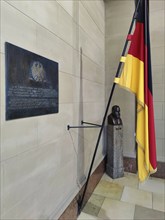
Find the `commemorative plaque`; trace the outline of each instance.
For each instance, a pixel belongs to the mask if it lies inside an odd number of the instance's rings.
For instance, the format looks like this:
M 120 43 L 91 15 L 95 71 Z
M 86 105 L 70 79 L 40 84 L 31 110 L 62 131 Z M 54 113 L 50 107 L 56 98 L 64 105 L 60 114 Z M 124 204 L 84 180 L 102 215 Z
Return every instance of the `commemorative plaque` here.
M 45 115 L 47 114 L 58 113 L 58 63 L 26 50 L 6 42 L 5 44 L 6 66 L 6 120 L 9 120 L 34 116 Z

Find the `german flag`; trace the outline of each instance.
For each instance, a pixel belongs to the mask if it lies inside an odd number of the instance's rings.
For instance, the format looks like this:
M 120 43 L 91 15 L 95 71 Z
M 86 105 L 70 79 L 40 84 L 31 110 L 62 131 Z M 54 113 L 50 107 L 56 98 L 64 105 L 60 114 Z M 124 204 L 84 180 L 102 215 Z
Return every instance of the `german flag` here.
M 135 28 L 133 35 L 128 35 L 128 40 L 131 41 L 127 56 L 125 57 L 121 57 L 121 62 L 124 62 L 124 67 L 121 74 L 120 78 L 115 78 L 114 82 L 127 89 L 135 94 L 137 99 L 137 118 L 136 139 L 138 146 L 137 150 L 138 162 L 138 170 L 139 180 L 143 181 L 152 173 L 156 172 L 157 168 L 156 157 L 156 147 L 155 134 L 154 117 L 153 102 L 152 81 L 151 64 L 150 47 L 149 24 L 149 0 L 140 0 L 139 7 L 137 14 Z

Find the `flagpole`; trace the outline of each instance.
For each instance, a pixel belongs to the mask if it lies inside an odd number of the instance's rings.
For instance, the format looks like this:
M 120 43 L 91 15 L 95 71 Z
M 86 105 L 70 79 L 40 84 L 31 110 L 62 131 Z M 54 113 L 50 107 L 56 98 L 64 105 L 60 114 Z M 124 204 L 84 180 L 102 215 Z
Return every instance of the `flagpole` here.
M 80 214 L 82 209 L 84 198 L 87 188 L 89 180 L 93 166 L 93 165 L 97 151 L 101 137 L 105 123 L 107 116 L 109 108 L 112 98 L 116 84 L 114 81 L 110 94 L 109 99 L 107 104 L 106 109 L 102 122 L 101 127 L 96 144 L 95 150 L 93 156 L 90 167 L 88 174 L 87 179 L 82 196 L 78 201 L 78 214 Z M 141 0 L 138 0 L 138 2 L 135 11 L 133 15 L 131 24 L 129 29 L 128 34 L 127 36 L 130 35 L 134 24 L 135 18 L 136 20 L 137 13 L 140 3 Z M 129 41 L 127 37 L 123 50 L 121 56 L 124 56 L 128 45 L 128 44 Z M 115 77 L 118 77 L 119 75 L 122 64 L 121 60 L 119 63 Z

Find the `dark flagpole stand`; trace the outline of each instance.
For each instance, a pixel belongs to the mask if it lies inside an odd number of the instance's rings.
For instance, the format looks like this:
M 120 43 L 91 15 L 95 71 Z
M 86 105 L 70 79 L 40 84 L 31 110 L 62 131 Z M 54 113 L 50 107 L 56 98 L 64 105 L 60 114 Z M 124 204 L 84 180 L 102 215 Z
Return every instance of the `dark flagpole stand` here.
M 85 124 L 89 124 L 93 126 L 67 126 L 68 130 L 71 128 L 84 128 L 89 127 L 87 128 L 96 127 L 101 127 L 100 130 L 96 144 L 95 149 L 91 163 L 87 178 L 84 189 L 82 196 L 79 198 L 78 203 L 78 214 L 80 214 L 83 206 L 84 197 L 86 192 L 89 180 L 93 166 L 95 158 L 99 144 L 103 130 L 107 116 L 109 108 L 112 98 L 116 84 L 114 81 L 110 94 L 109 99 L 107 104 L 105 113 L 103 118 L 102 123 L 101 125 L 98 125 L 86 122 L 88 123 Z M 128 45 L 129 39 L 130 41 L 129 37 L 131 33 L 134 23 L 135 20 L 137 16 L 137 13 L 139 6 L 141 0 L 138 0 L 138 2 L 135 11 L 133 15 L 132 21 L 130 26 L 125 44 L 122 52 L 121 56 L 124 56 Z M 122 62 L 120 60 L 118 67 L 115 77 L 118 77 L 120 72 L 120 70 L 122 66 Z M 84 122 L 83 122 L 84 124 L 86 123 Z

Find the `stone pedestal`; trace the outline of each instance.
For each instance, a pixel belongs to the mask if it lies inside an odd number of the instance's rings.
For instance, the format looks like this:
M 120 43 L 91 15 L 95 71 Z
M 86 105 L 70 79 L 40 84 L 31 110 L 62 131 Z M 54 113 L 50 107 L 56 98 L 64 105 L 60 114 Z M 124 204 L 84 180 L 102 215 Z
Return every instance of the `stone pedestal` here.
M 117 178 L 122 177 L 124 176 L 123 157 L 122 136 L 123 138 L 123 126 L 121 125 L 108 125 L 107 128 L 107 157 L 106 172 L 110 177 L 114 179 Z

